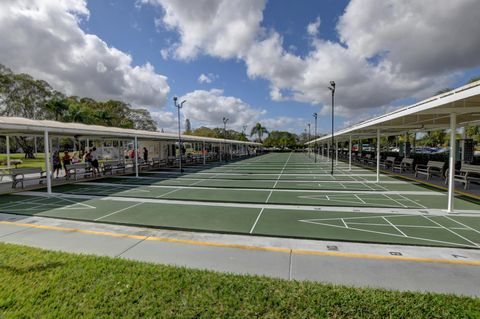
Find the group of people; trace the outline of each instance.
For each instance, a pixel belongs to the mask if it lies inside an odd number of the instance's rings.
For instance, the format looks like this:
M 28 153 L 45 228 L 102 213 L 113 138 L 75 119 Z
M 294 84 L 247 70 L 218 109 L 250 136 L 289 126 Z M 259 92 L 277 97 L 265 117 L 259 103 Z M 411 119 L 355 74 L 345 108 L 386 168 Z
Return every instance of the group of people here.
M 66 174 L 67 170 L 67 165 L 70 165 L 72 162 L 72 158 L 67 150 L 66 149 L 62 158 L 60 158 L 60 153 L 59 151 L 55 151 L 52 156 L 53 175 L 54 174 L 56 173 L 56 178 L 59 178 L 59 173 L 63 166 Z
M 60 152 L 56 151 L 52 154 L 53 174 L 56 175 L 56 178 L 59 178 L 59 173 L 62 168 L 65 170 L 65 174 L 67 174 L 67 166 L 73 163 L 74 160 L 67 150 L 65 150 L 63 156 L 64 157 L 60 157 Z M 100 174 L 98 157 L 98 153 L 96 151 L 96 147 L 93 148 L 84 152 L 83 159 L 84 163 L 90 163 L 92 167 L 92 172 L 93 176 L 101 175 Z
M 77 161 L 70 155 L 68 151 L 66 150 L 63 155 L 63 157 L 60 157 L 60 151 L 55 151 L 52 156 L 53 174 L 56 174 L 56 178 L 59 178 L 59 173 L 62 168 L 65 170 L 65 174 L 67 174 L 67 166 Z M 99 156 L 96 147 L 94 147 L 84 152 L 83 158 L 83 162 L 88 163 L 92 166 L 92 172 L 93 176 L 100 176 L 99 161 Z M 148 160 L 148 150 L 145 146 L 143 149 L 143 158 L 146 163 Z M 124 157 L 134 159 L 135 157 L 135 150 L 130 150 L 130 152 Z

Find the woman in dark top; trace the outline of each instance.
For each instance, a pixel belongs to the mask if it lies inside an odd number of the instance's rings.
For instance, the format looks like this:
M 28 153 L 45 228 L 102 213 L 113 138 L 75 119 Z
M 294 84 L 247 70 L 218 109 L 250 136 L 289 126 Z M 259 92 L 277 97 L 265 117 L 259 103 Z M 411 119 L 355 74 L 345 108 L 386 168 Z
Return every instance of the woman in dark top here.
M 69 154 L 68 151 L 65 151 L 64 154 L 63 159 L 62 157 L 63 165 L 64 169 L 66 174 L 67 174 L 67 165 L 70 165 L 72 163 L 72 159 Z
M 144 147 L 143 150 L 143 158 L 146 163 L 148 160 L 148 151 L 146 147 Z

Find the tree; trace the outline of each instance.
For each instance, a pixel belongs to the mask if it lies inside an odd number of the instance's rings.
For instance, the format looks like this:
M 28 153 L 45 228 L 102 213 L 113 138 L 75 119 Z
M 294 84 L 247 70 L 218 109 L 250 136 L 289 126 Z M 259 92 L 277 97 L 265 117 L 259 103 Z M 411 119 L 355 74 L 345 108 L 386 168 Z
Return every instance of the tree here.
M 480 81 L 480 76 L 477 76 L 472 78 L 466 83 L 468 84 L 478 81 Z
M 47 110 L 48 110 L 54 114 L 54 119 L 57 121 L 61 120 L 66 112 L 68 111 L 69 107 L 68 103 L 63 99 L 54 99 L 48 102 L 47 102 L 45 106 Z
M 293 148 L 297 146 L 297 144 L 298 136 L 292 133 L 285 131 L 272 131 L 269 135 L 265 140 L 264 142 L 264 146 L 268 147 L 287 148 Z
M 259 143 L 260 142 L 262 142 L 262 137 L 264 134 L 268 134 L 268 133 L 267 129 L 263 126 L 262 127 L 261 123 L 256 123 L 256 125 L 252 128 L 250 136 L 257 134 Z

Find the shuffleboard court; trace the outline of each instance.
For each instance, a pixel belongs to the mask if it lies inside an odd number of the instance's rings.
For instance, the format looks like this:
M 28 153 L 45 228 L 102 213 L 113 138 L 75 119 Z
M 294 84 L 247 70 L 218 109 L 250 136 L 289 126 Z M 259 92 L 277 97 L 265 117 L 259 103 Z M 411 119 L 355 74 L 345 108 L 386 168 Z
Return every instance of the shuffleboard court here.
M 0 196 L 0 212 L 98 222 L 186 230 L 332 240 L 417 245 L 480 248 L 480 205 L 477 200 L 455 197 L 456 212 L 448 214 L 444 211 L 447 205 L 446 193 L 383 174 L 377 183 L 374 172 L 361 168 L 353 168 L 350 172 L 344 164 L 337 165 L 333 176 L 329 174 L 330 163 L 322 162 L 314 163 L 306 155 L 297 153 L 274 153 L 225 164 L 190 167 L 182 174 L 170 169 L 142 172 L 138 178 L 132 175 L 106 177 L 99 179 L 53 187 L 53 196 L 48 195 L 44 189 L 28 192 Z

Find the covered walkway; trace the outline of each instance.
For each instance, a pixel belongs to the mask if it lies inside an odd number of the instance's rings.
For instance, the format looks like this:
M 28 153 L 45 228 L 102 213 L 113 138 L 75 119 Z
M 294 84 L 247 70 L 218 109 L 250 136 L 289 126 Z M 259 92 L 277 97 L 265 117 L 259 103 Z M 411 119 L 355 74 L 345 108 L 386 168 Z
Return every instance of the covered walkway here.
M 401 136 L 414 132 L 424 132 L 441 129 L 449 129 L 449 151 L 447 183 L 448 189 L 448 204 L 445 208 L 449 212 L 454 212 L 454 198 L 455 184 L 454 180 L 456 169 L 461 168 L 456 166 L 458 160 L 464 164 L 464 158 L 457 158 L 456 140 L 457 129 L 472 124 L 480 123 L 480 80 L 445 93 L 441 94 L 378 117 L 367 120 L 338 131 L 332 135 L 327 135 L 308 142 L 309 147 L 315 149 L 315 154 L 326 156 L 332 165 L 338 162 L 340 148 L 340 143 L 348 143 L 348 152 L 347 159 L 350 170 L 352 163 L 352 141 L 362 141 L 362 139 L 376 138 L 376 156 L 366 159 L 374 164 L 377 174 L 377 181 L 379 181 L 380 171 L 382 162 L 381 153 L 381 136 Z M 410 154 L 408 152 L 409 145 L 406 145 L 404 154 L 399 154 L 403 157 L 408 158 Z

